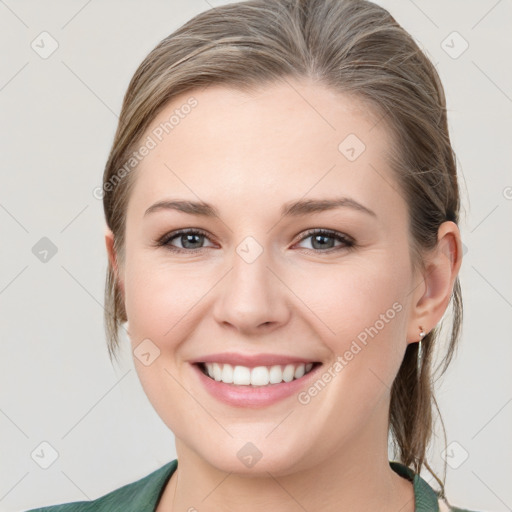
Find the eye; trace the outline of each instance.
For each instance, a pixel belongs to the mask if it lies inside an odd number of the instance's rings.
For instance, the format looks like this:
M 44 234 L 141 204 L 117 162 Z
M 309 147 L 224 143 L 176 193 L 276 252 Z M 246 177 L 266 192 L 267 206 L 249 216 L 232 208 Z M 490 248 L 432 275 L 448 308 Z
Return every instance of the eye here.
M 316 252 L 331 252 L 331 250 L 339 250 L 353 247 L 355 244 L 354 240 L 346 235 L 335 231 L 323 229 L 314 229 L 306 232 L 305 236 L 301 238 L 300 242 L 303 242 L 304 240 L 311 239 L 311 248 Z M 333 245 L 335 241 L 341 242 L 338 246 Z
M 205 239 L 209 240 L 207 232 L 197 229 L 184 229 L 166 234 L 157 241 L 157 246 L 163 246 L 174 252 L 190 252 L 209 247 L 203 245 Z M 354 240 L 346 235 L 332 230 L 322 229 L 314 229 L 306 232 L 299 242 L 311 239 L 311 249 L 307 249 L 317 253 L 322 252 L 330 252 L 353 247 L 355 244 Z M 173 244 L 176 239 L 180 244 L 180 247 Z M 339 245 L 334 245 L 337 240 Z
M 208 237 L 207 233 L 201 230 L 193 229 L 184 229 L 164 235 L 161 239 L 157 241 L 157 245 L 164 246 L 173 251 L 180 252 L 188 252 L 204 248 L 201 243 Z M 181 245 L 181 247 L 177 247 L 171 243 L 171 242 L 177 239 Z

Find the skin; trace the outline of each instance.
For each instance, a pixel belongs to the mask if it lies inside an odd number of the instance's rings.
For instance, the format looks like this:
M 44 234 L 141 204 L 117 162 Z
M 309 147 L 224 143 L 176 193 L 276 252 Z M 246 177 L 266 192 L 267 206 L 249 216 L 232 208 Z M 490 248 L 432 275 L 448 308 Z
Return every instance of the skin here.
M 222 85 L 191 91 L 174 98 L 152 122 L 144 138 L 192 95 L 199 103 L 139 165 L 127 210 L 125 259 L 115 253 L 112 233 L 107 229 L 105 240 L 125 301 L 132 349 L 148 337 L 161 353 L 148 367 L 133 358 L 141 383 L 156 412 L 175 435 L 179 467 L 167 485 L 157 511 L 188 511 L 261 510 L 298 511 L 372 510 L 411 512 L 415 509 L 412 484 L 389 468 L 387 445 L 390 390 L 408 344 L 419 341 L 420 325 L 427 333 L 439 322 L 447 306 L 461 260 L 460 233 L 455 223 L 445 222 L 439 229 L 437 249 L 424 254 L 426 271 L 416 270 L 411 261 L 407 206 L 384 156 L 391 139 L 387 130 L 364 104 L 311 81 L 270 84 L 248 94 Z M 287 354 L 321 362 L 328 369 L 362 331 L 373 324 L 397 302 L 403 307 L 307 405 L 300 404 L 295 395 L 263 408 L 239 408 L 217 401 L 201 386 L 189 360 L 216 352 Z M 279 215 L 282 204 L 299 199 L 329 199 L 348 196 L 373 211 L 375 216 L 347 206 L 288 219 Z M 209 202 L 219 209 L 219 217 L 208 218 L 164 209 L 144 216 L 146 209 L 157 201 L 170 198 Z M 182 228 L 197 228 L 208 232 L 186 250 L 186 238 L 175 237 L 171 245 L 189 252 L 175 253 L 154 243 L 163 235 Z M 332 229 L 355 239 L 353 248 L 328 237 L 329 254 L 303 233 L 312 228 Z M 366 150 L 351 163 L 337 148 L 351 132 L 364 142 Z M 250 264 L 238 255 L 235 248 L 249 235 L 264 249 L 261 255 Z M 242 464 L 236 453 L 249 441 L 263 454 L 251 469 Z

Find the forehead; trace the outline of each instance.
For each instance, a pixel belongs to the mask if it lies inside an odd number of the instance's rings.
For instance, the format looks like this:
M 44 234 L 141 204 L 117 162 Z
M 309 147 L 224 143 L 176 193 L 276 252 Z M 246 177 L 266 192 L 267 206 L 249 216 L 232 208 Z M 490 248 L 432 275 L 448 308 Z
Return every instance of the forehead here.
M 383 187 L 387 187 L 391 195 L 396 195 L 395 187 L 388 185 L 393 179 L 387 165 L 385 155 L 390 146 L 390 136 L 384 124 L 379 122 L 379 114 L 359 98 L 336 92 L 320 84 L 288 80 L 245 91 L 219 85 L 188 91 L 172 99 L 151 123 L 141 140 L 152 140 L 152 148 L 138 165 L 131 204 L 140 208 L 167 195 L 211 202 L 227 200 L 231 203 L 239 196 L 242 205 L 265 194 L 267 201 L 274 196 L 281 201 L 284 195 L 295 198 L 309 194 L 325 196 L 334 192 L 355 194 L 363 201 L 374 203 L 384 200 Z

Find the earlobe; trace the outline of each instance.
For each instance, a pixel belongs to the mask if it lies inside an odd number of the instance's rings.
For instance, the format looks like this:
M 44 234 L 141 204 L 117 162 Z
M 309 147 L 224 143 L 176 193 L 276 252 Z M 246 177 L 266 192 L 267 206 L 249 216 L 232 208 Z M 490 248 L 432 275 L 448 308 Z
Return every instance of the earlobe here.
M 110 264 L 113 270 L 120 288 L 124 294 L 124 288 L 123 283 L 120 277 L 120 272 L 117 255 L 114 242 L 114 235 L 110 229 L 111 228 L 106 227 L 105 232 L 105 242 L 108 256 Z
M 418 342 L 418 326 L 422 326 L 423 331 L 428 333 L 440 322 L 449 304 L 452 294 L 454 283 L 459 271 L 462 260 L 462 246 L 459 228 L 454 222 L 447 221 L 440 225 L 438 232 L 438 244 L 425 258 L 425 269 L 423 275 L 423 286 L 419 287 L 421 295 L 414 298 L 413 307 L 408 333 L 408 343 Z
M 114 236 L 110 228 L 106 227 L 105 230 L 105 241 L 107 253 L 110 263 L 112 267 L 116 273 L 118 272 L 117 263 L 117 258 L 115 253 L 114 242 Z

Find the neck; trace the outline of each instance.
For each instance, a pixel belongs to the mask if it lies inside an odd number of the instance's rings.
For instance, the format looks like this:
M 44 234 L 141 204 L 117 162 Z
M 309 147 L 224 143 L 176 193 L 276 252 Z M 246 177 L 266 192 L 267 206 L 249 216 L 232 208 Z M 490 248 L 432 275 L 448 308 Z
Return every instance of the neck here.
M 358 434 L 357 439 L 350 439 L 335 453 L 319 463 L 309 466 L 304 470 L 279 476 L 263 471 L 257 475 L 248 476 L 224 472 L 211 465 L 179 439 L 175 439 L 179 466 L 168 483 L 156 512 L 185 512 L 189 511 L 216 512 L 239 510 L 246 512 L 267 512 L 274 509 L 280 512 L 317 511 L 328 512 L 368 510 L 414 512 L 414 494 L 412 483 L 397 474 L 389 467 L 387 441 L 387 424 L 384 436 L 376 433 L 385 431 L 370 422 L 371 428 Z

